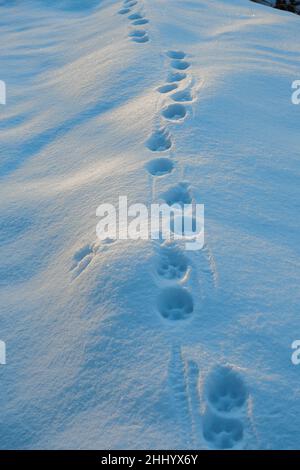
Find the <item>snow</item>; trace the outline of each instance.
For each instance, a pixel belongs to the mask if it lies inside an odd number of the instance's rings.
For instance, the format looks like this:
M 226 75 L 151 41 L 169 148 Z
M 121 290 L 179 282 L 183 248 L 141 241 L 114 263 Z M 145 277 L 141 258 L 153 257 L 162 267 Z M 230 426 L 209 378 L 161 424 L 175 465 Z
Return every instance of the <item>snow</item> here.
M 1 20 L 0 78 L 7 85 L 7 105 L 1 105 L 1 233 L 1 338 L 6 344 L 6 365 L 1 366 L 1 449 L 195 449 L 299 449 L 299 370 L 291 361 L 291 343 L 299 338 L 299 178 L 298 107 L 291 103 L 291 83 L 299 77 L 299 54 L 296 40 L 300 27 L 299 17 L 245 0 L 139 0 L 135 3 L 109 0 L 30 0 L 0 1 Z M 116 204 L 120 195 L 127 195 L 129 202 L 149 204 L 164 198 L 179 201 L 192 199 L 205 205 L 205 248 L 192 252 L 147 240 L 110 240 L 100 243 L 96 237 L 96 210 L 100 203 Z

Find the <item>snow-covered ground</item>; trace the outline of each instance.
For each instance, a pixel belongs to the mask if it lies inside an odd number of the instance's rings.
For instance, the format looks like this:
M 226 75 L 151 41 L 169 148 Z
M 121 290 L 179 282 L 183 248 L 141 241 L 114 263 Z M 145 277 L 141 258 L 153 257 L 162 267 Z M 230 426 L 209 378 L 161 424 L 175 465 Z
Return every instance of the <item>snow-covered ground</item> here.
M 291 83 L 300 77 L 300 60 L 297 39 L 300 29 L 299 17 L 245 0 L 135 0 L 127 2 L 104 0 L 1 0 L 0 77 L 7 84 L 7 105 L 0 105 L 1 247 L 1 306 L 0 339 L 7 343 L 7 364 L 0 367 L 1 386 L 0 403 L 1 415 L 0 440 L 2 449 L 134 448 L 205 449 L 286 449 L 299 448 L 300 393 L 300 368 L 291 363 L 291 343 L 300 337 L 299 306 L 299 118 L 300 108 L 291 103 Z M 206 237 L 204 250 L 194 252 L 168 248 L 155 241 L 96 242 L 96 207 L 103 202 L 117 203 L 119 195 L 128 195 L 129 201 L 148 204 L 168 198 L 174 201 L 194 200 L 205 204 Z M 177 102 L 176 111 L 186 115 L 178 122 L 172 122 L 172 108 L 165 119 L 163 109 Z M 170 82 L 178 86 L 172 91 L 163 87 Z M 178 320 L 170 319 L 175 309 Z

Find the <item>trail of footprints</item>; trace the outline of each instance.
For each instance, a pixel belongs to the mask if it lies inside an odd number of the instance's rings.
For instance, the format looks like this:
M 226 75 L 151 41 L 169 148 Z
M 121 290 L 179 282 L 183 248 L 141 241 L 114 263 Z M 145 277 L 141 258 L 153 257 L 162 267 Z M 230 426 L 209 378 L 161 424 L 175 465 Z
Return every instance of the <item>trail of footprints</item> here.
M 194 310 L 194 300 L 192 294 L 183 286 L 188 280 L 191 267 L 188 259 L 179 246 L 173 242 L 165 242 L 158 248 L 158 260 L 156 266 L 156 274 L 160 280 L 160 285 L 164 286 L 157 298 L 156 306 L 159 313 L 163 319 L 172 322 L 187 320 L 192 317 Z M 170 151 L 173 144 L 173 139 L 167 124 L 180 123 L 189 115 L 187 105 L 193 100 L 191 88 L 183 86 L 179 91 L 179 83 L 187 78 L 187 72 L 181 71 L 189 69 L 191 64 L 186 59 L 186 54 L 182 51 L 167 51 L 170 70 L 165 84 L 157 88 L 157 92 L 168 97 L 169 102 L 160 110 L 162 125 L 155 130 L 146 142 L 146 146 L 151 152 L 162 153 Z M 181 205 L 192 203 L 193 199 L 189 183 L 180 181 L 174 186 L 170 188 L 160 196 L 169 207 L 175 204 Z M 169 155 L 151 160 L 145 167 L 153 178 L 166 176 L 172 172 L 175 166 Z
M 180 345 L 175 345 L 172 350 L 169 368 L 169 378 L 183 434 L 183 439 L 188 447 L 197 446 L 199 437 L 203 437 L 209 447 L 219 449 L 242 448 L 244 439 L 244 425 L 248 395 L 247 389 L 242 378 L 232 367 L 218 366 L 208 375 L 202 388 L 200 386 L 198 365 L 191 361 L 185 362 Z M 184 51 L 167 51 L 169 63 L 169 71 L 166 82 L 157 88 L 157 92 L 170 101 L 161 109 L 161 124 L 149 137 L 145 144 L 149 151 L 158 155 L 147 163 L 146 169 L 151 177 L 158 180 L 171 174 L 177 166 L 169 154 L 173 146 L 173 138 L 168 124 L 181 124 L 189 115 L 189 106 L 194 100 L 189 71 L 191 66 Z M 163 242 L 158 245 L 155 272 L 161 289 L 156 300 L 156 308 L 162 320 L 180 326 L 192 318 L 195 308 L 193 295 L 185 286 L 188 282 L 191 270 L 191 263 L 179 244 Z M 124 0 L 123 5 L 118 14 L 127 15 L 133 27 L 129 33 L 129 38 L 136 43 L 145 43 L 149 41 L 148 31 L 139 28 L 150 21 L 140 13 L 132 10 L 139 5 L 137 0 Z M 184 180 L 179 182 L 160 195 L 167 205 L 177 204 L 181 205 L 193 203 L 193 197 L 190 184 Z M 71 270 L 73 278 L 78 277 L 91 262 L 99 250 L 99 244 L 86 244 L 74 254 Z M 206 257 L 206 262 L 210 266 L 210 255 L 205 247 L 203 251 Z M 200 398 L 203 398 L 204 406 L 200 406 Z
M 167 78 L 167 83 L 157 88 L 158 93 L 169 96 L 172 102 L 166 105 L 161 111 L 161 116 L 164 122 L 160 128 L 155 130 L 146 143 L 146 145 L 152 152 L 164 152 L 170 150 L 172 147 L 172 137 L 167 127 L 167 123 L 177 122 L 180 123 L 187 117 L 188 113 L 187 105 L 194 100 L 192 93 L 191 87 L 187 85 L 187 87 L 179 90 L 179 86 L 188 78 L 187 69 L 189 69 L 191 64 L 186 59 L 185 61 L 186 55 L 183 51 L 168 51 L 167 54 L 170 60 L 170 71 Z
M 246 387 L 240 375 L 230 367 L 216 367 L 207 378 L 204 388 L 204 410 L 201 414 L 200 399 L 199 371 L 196 363 L 190 361 L 186 364 L 179 344 L 173 348 L 169 368 L 170 383 L 178 412 L 183 436 L 187 446 L 197 446 L 198 442 L 196 436 L 202 436 L 209 447 L 219 449 L 228 449 L 239 448 L 243 446 L 245 408 L 248 395 Z M 161 119 L 163 123 L 159 128 L 155 129 L 146 142 L 146 146 L 152 152 L 160 155 L 152 160 L 145 167 L 153 178 L 167 177 L 175 168 L 175 163 L 168 154 L 173 146 L 173 138 L 168 124 L 183 122 L 189 116 L 189 105 L 194 101 L 193 90 L 187 82 L 191 83 L 188 73 L 191 66 L 184 51 L 168 51 L 167 55 L 169 60 L 170 68 L 167 78 L 167 82 L 157 88 L 157 92 L 168 98 L 168 102 L 161 110 Z M 179 245 L 165 242 L 159 245 L 157 259 L 155 267 L 161 289 L 156 301 L 156 307 L 163 320 L 179 326 L 192 318 L 195 308 L 193 294 L 185 286 L 189 279 L 190 272 L 192 268 L 188 258 Z M 169 205 L 177 204 L 181 205 L 193 203 L 193 198 L 191 186 L 187 181 L 180 181 L 161 195 L 165 203 Z M 206 254 L 206 263 L 210 264 L 209 255 L 205 246 L 202 251 Z
M 203 444 L 203 438 L 208 448 L 225 450 L 245 448 L 245 430 L 244 423 L 247 419 L 247 409 L 248 393 L 247 388 L 239 373 L 230 366 L 218 366 L 213 369 L 206 378 L 202 388 L 200 385 L 198 365 L 194 362 L 184 360 L 180 346 L 175 346 L 172 351 L 169 367 L 169 378 L 175 405 L 178 410 L 179 417 L 184 439 L 188 448 L 198 448 Z M 201 407 L 201 398 L 204 402 Z
M 248 396 L 247 389 L 244 382 L 240 376 L 233 368 L 229 367 L 218 366 L 210 375 L 206 381 L 204 393 L 206 400 L 206 410 L 203 416 L 203 435 L 207 442 L 216 448 L 223 449 L 230 449 L 240 447 L 243 442 L 244 436 L 244 431 L 243 418 L 245 414 L 245 406 Z
M 128 36 L 134 42 L 142 44 L 149 42 L 149 36 L 147 31 L 141 27 L 148 24 L 149 20 L 140 12 L 134 11 L 135 8 L 139 6 L 138 0 L 124 0 L 122 8 L 117 12 L 122 15 L 127 15 L 133 29 L 131 29 Z

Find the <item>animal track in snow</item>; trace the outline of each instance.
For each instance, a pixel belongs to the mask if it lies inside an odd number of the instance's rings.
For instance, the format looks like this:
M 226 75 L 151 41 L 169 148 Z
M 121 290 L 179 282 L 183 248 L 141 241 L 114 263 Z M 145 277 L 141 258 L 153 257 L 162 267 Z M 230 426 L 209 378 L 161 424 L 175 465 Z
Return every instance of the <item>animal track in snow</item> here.
M 242 421 L 235 415 L 241 411 L 247 400 L 248 394 L 244 381 L 232 367 L 217 366 L 207 379 L 205 386 L 205 395 L 208 405 L 205 413 L 203 417 L 203 434 L 206 440 L 215 447 L 221 449 L 230 449 L 235 447 L 243 440 L 244 428 Z
M 149 21 L 149 20 L 145 18 L 144 17 L 144 16 L 139 13 L 134 13 L 128 16 L 129 20 L 131 20 L 133 25 L 135 26 L 144 25 L 150 22 Z M 142 39 L 135 42 L 148 42 L 149 38 L 146 39 Z M 146 38 L 146 36 L 144 37 Z
M 136 20 L 143 19 L 143 16 L 141 14 L 137 13 L 134 13 L 128 16 L 129 21 L 130 20 Z
M 159 259 L 157 265 L 157 271 L 158 275 L 165 279 L 170 280 L 175 280 L 177 281 L 183 279 L 187 272 L 188 268 L 188 261 L 185 255 L 175 245 L 170 247 L 165 247 L 161 248 L 160 253 Z
M 171 95 L 171 99 L 174 101 L 179 102 L 189 102 L 193 101 L 193 98 L 191 93 L 190 90 L 181 90 Z
M 168 93 L 176 89 L 179 86 L 175 83 L 170 83 L 159 87 L 157 90 L 159 93 L 164 94 Z
M 246 387 L 241 377 L 230 367 L 217 367 L 207 380 L 206 389 L 206 394 L 209 404 L 217 411 L 227 413 L 239 408 L 243 406 L 247 398 L 247 392 Z
M 131 32 L 130 31 L 129 36 L 134 37 L 140 38 L 145 36 L 147 34 L 146 31 L 142 30 L 135 30 Z
M 185 70 L 189 68 L 190 67 L 190 63 L 186 61 L 176 60 L 172 60 L 171 63 L 171 67 L 177 70 Z
M 145 36 L 139 37 L 132 37 L 132 41 L 136 42 L 137 43 L 144 43 L 149 42 L 149 38 L 147 34 L 143 35 Z
M 130 8 L 123 8 L 119 10 L 118 13 L 122 15 L 124 15 L 130 12 Z
M 187 112 L 185 106 L 181 104 L 171 104 L 162 110 L 162 114 L 166 119 L 175 121 L 183 119 L 186 116 Z
M 194 310 L 194 306 L 193 299 L 190 293 L 185 289 L 181 287 L 168 287 L 163 290 L 158 297 L 157 302 L 157 306 L 158 310 L 162 317 L 168 320 L 173 321 L 177 321 L 184 320 L 190 318 Z
M 203 434 L 206 440 L 217 449 L 231 449 L 241 442 L 243 438 L 243 426 L 240 420 L 233 418 L 225 418 L 216 414 L 209 410 L 208 409 L 203 417 Z
M 183 80 L 187 77 L 186 73 L 176 72 L 170 72 L 168 76 L 167 81 L 171 83 L 178 82 L 182 81 Z
M 152 160 L 147 164 L 147 168 L 150 174 L 154 176 L 163 176 L 172 172 L 174 168 L 174 165 L 172 161 L 168 158 L 158 158 Z
M 185 58 L 186 56 L 186 54 L 182 51 L 177 51 L 171 50 L 166 53 L 168 57 L 172 59 L 176 59 L 180 60 Z
M 124 3 L 126 7 L 130 8 L 136 5 L 137 5 L 138 2 L 135 0 L 130 0 L 132 1 L 124 2 Z
M 165 151 L 170 149 L 172 145 L 171 139 L 169 131 L 165 128 L 161 128 L 154 132 L 150 137 L 146 143 L 146 145 L 150 150 L 154 152 L 158 152 Z
M 170 188 L 162 195 L 163 198 L 168 205 L 171 206 L 175 204 L 179 204 L 180 206 L 184 206 L 184 204 L 191 204 L 192 202 L 192 197 L 189 188 L 189 184 L 185 182 L 181 182 L 177 184 L 177 185 Z
M 77 251 L 75 253 L 73 257 L 73 264 L 71 267 L 71 271 L 73 271 L 73 277 L 78 277 L 86 268 L 89 265 L 97 251 L 98 248 L 96 244 L 86 244 L 81 248 Z
M 144 25 L 150 22 L 149 21 L 149 20 L 145 18 L 140 18 L 142 19 L 137 19 L 132 22 L 133 25 Z

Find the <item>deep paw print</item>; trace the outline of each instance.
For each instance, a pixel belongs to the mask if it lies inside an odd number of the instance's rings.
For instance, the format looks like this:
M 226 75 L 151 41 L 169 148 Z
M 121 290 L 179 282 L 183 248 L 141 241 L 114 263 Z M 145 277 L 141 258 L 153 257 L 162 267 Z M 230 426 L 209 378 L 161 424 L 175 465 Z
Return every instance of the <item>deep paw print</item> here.
M 175 246 L 161 248 L 158 259 L 156 267 L 157 272 L 159 276 L 169 281 L 177 281 L 182 279 L 186 276 L 189 267 L 187 258 L 181 251 L 180 249 Z
M 192 198 L 190 190 L 190 186 L 189 183 L 185 182 L 181 182 L 176 185 L 170 188 L 164 193 L 163 192 L 162 197 L 169 206 L 171 206 L 175 204 L 177 204 L 183 207 L 186 204 L 191 204 L 192 202 Z
M 182 90 L 174 93 L 174 94 L 171 95 L 172 100 L 176 102 L 189 102 L 193 101 L 193 97 L 191 91 L 187 89 L 186 90 Z
M 124 6 L 127 8 L 131 8 L 139 3 L 138 2 L 137 0 L 130 0 L 128 1 L 124 1 Z
M 170 83 L 161 86 L 157 88 L 157 91 L 162 94 L 165 94 L 170 92 L 173 91 L 178 88 L 178 85 L 175 83 Z
M 165 151 L 170 149 L 172 145 L 171 139 L 169 131 L 165 128 L 161 128 L 154 132 L 150 137 L 146 143 L 146 145 L 150 150 L 154 152 Z
M 179 60 L 176 59 L 171 61 L 171 66 L 173 69 L 180 70 L 185 70 L 189 68 L 190 67 L 190 63 L 188 61 L 180 60 Z
M 131 20 L 132 24 L 135 26 L 148 24 L 149 22 L 150 21 L 141 14 L 139 13 L 133 13 L 127 17 L 129 18 L 127 19 Z
M 194 304 L 192 295 L 185 289 L 181 287 L 170 287 L 163 290 L 158 297 L 157 302 L 157 307 L 160 314 L 164 319 L 171 321 L 177 321 L 189 319 L 192 315 L 194 310 Z
M 130 12 L 130 8 L 121 8 L 118 12 L 119 14 L 124 15 Z
M 132 24 L 136 26 L 140 25 L 144 25 L 149 23 L 149 20 L 145 18 L 139 18 L 141 19 L 137 19 L 132 22 Z
M 172 172 L 174 168 L 174 163 L 168 158 L 156 158 L 147 163 L 146 167 L 149 173 L 153 176 L 164 176 Z
M 133 38 L 139 38 L 143 37 L 147 34 L 145 30 L 134 30 L 129 33 L 129 36 Z
M 219 366 L 212 372 L 207 381 L 205 390 L 208 403 L 209 403 L 212 408 L 219 412 L 228 413 L 240 408 L 245 404 L 248 395 L 246 387 L 241 377 L 230 367 Z
M 167 81 L 171 83 L 177 82 L 181 82 L 182 80 L 186 79 L 187 76 L 186 73 L 182 72 L 170 72 L 167 78 Z
M 203 418 L 203 435 L 207 442 L 211 445 L 217 449 L 232 449 L 241 443 L 244 434 L 242 422 L 240 420 L 233 418 L 225 418 L 221 416 L 217 415 L 211 411 L 207 410 Z
M 128 19 L 133 21 L 134 20 L 144 19 L 143 18 L 143 16 L 139 13 L 134 13 L 130 15 L 129 14 Z
M 145 43 L 149 41 L 149 38 L 147 32 L 143 30 L 135 30 L 129 33 L 130 38 L 131 36 L 132 41 L 139 43 Z
M 185 58 L 186 56 L 186 55 L 183 51 L 179 51 L 171 50 L 166 52 L 167 56 L 172 59 L 181 60 Z
M 180 104 L 171 104 L 162 110 L 162 115 L 165 119 L 173 121 L 176 121 L 184 119 L 187 113 L 186 107 L 184 105 Z

